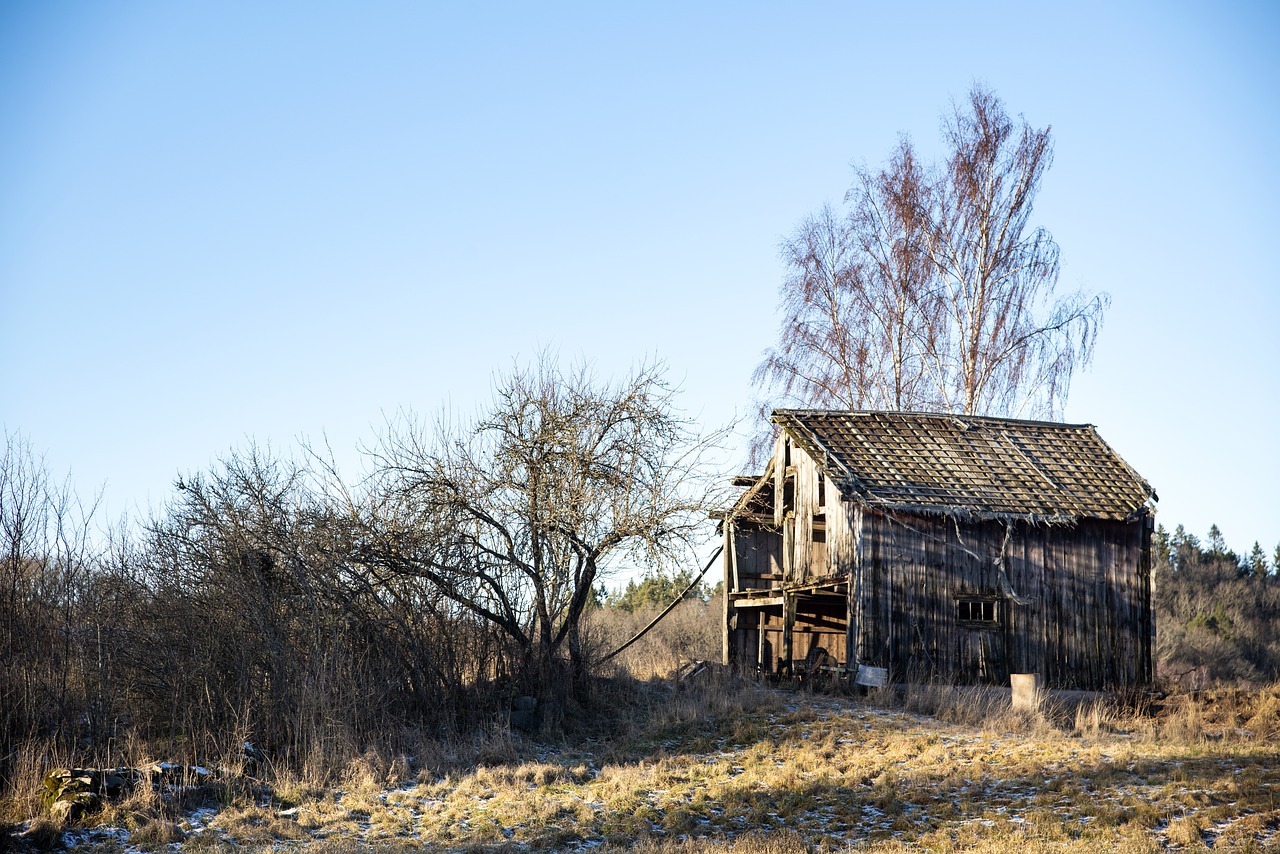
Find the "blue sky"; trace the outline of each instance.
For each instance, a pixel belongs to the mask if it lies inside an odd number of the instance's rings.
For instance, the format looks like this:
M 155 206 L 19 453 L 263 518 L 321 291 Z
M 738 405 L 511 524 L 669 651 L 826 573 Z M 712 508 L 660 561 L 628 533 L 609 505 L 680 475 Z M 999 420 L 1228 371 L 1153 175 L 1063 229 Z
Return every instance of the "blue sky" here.
M 1066 419 L 1091 422 L 1160 492 L 1159 521 L 1203 534 L 1215 521 L 1236 550 L 1279 543 L 1280 279 L 1273 256 L 1280 228 L 1280 5 L 1259 3 L 937 4 L 570 4 L 9 2 L 0 15 L 0 424 L 25 436 L 86 493 L 105 483 L 105 519 L 161 505 L 178 473 L 193 472 L 252 439 L 286 452 L 323 432 L 351 469 L 387 415 L 405 407 L 468 413 L 488 397 L 494 373 L 545 348 L 592 361 L 606 377 L 654 355 L 668 362 L 686 409 L 709 427 L 750 410 L 750 372 L 777 334 L 778 242 L 809 212 L 844 195 L 854 162 L 880 163 L 903 132 L 928 155 L 939 151 L 939 114 L 980 79 L 1036 126 L 1052 125 L 1057 149 L 1035 215 L 1062 246 L 1062 289 L 1106 290 L 1113 298 L 1092 367 L 1075 380 Z

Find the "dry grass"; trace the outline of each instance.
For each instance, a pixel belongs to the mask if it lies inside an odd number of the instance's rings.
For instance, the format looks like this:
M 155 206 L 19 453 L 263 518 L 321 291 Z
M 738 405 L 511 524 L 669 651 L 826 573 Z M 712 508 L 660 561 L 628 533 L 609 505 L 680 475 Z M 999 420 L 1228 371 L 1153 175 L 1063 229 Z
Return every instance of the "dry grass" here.
M 295 777 L 278 778 L 272 798 L 249 792 L 233 793 L 197 828 L 155 804 L 120 805 L 110 820 L 134 831 L 129 842 L 157 848 L 176 841 L 189 850 L 285 845 L 334 852 L 432 847 L 461 851 L 562 850 L 591 845 L 604 850 L 746 854 L 841 850 L 1026 851 L 1097 850 L 1148 852 L 1167 848 L 1253 851 L 1280 850 L 1280 689 L 1179 694 L 1139 710 L 1126 698 L 1046 704 L 1036 712 L 1012 712 L 1005 697 L 978 690 L 933 685 L 862 699 L 784 693 L 714 681 L 688 690 L 641 685 L 611 727 L 550 745 L 497 729 L 425 748 L 420 755 L 368 752 L 350 761 L 331 788 Z
M 694 699 L 673 695 L 668 710 L 618 742 L 561 747 L 499 767 L 485 766 L 383 794 L 385 819 L 400 828 L 395 838 L 465 850 L 499 850 L 512 843 L 546 851 L 602 843 L 605 850 L 767 852 L 855 849 L 891 851 L 921 848 L 942 851 L 1112 850 L 1140 852 L 1171 846 L 1263 850 L 1280 844 L 1280 746 L 1256 733 L 1272 732 L 1276 712 L 1267 693 L 1172 698 L 1156 716 L 1136 716 L 1115 700 L 1015 713 L 988 692 L 936 687 L 887 703 L 761 693 L 735 707 L 722 696 L 718 713 L 698 715 Z M 377 841 L 378 816 L 371 812 L 362 838 Z M 1241 720 L 1254 728 L 1227 726 Z
M 22 750 L 18 751 L 11 763 L 14 772 L 11 778 L 12 782 L 5 791 L 0 791 L 0 825 L 16 823 L 42 814 L 44 805 L 42 799 L 44 792 L 41 782 L 46 771 L 59 767 L 75 767 L 69 756 L 57 750 L 52 744 L 32 740 L 26 743 Z

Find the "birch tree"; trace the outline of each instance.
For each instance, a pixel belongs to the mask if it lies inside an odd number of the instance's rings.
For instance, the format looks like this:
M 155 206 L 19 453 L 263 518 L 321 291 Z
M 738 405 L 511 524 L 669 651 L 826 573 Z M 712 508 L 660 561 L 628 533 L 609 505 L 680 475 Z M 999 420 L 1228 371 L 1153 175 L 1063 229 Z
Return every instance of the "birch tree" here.
M 768 349 L 752 380 L 771 397 L 765 404 L 870 409 L 944 411 L 971 414 L 1055 416 L 1064 402 L 1074 370 L 1089 362 L 1108 297 L 1077 292 L 1056 298 L 1060 250 L 1047 230 L 1030 224 L 1035 199 L 1052 158 L 1052 133 L 1009 118 L 997 95 L 976 85 L 965 103 L 943 119 L 947 159 L 930 167 L 922 166 L 910 140 L 904 137 L 881 170 L 858 168 L 841 212 L 825 207 L 805 221 L 781 247 L 787 271 L 781 290 L 782 324 L 777 347 Z
M 966 107 L 956 106 L 944 127 L 951 155 L 934 181 L 935 197 L 916 204 L 926 222 L 925 250 L 940 285 L 940 302 L 949 312 L 944 321 L 949 334 L 939 339 L 945 343 L 927 357 L 934 385 L 947 410 L 966 414 L 1057 415 L 1064 401 L 1075 369 L 1089 361 L 1108 298 L 1104 295 L 1086 296 L 1080 291 L 1055 299 L 1054 294 L 1059 275 L 1059 247 L 1045 227 L 1031 227 L 1034 202 L 1052 158 L 1051 129 L 1034 130 L 1024 119 L 1015 124 L 994 92 L 974 86 Z

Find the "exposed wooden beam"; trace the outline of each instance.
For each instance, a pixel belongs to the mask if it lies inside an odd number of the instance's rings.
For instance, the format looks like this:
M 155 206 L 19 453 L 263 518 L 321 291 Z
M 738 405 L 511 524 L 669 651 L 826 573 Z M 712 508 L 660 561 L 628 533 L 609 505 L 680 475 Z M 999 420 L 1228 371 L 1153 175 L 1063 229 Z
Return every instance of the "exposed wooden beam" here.
M 747 608 L 775 606 L 784 604 L 785 596 L 769 596 L 767 597 L 760 597 L 738 598 L 731 601 L 734 608 Z
M 773 518 L 772 514 L 768 514 L 745 511 L 735 514 L 734 518 L 739 521 L 743 521 L 756 524 L 763 527 L 774 528 Z M 722 513 L 724 511 L 716 511 Z

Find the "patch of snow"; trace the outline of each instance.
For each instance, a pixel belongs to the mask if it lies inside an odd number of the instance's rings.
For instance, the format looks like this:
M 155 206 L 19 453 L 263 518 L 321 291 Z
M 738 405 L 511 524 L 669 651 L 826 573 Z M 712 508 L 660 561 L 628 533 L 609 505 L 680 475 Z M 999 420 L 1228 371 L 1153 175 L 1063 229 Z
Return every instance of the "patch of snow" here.
M 63 847 L 70 848 L 86 847 L 90 849 L 95 849 L 111 844 L 122 847 L 127 847 L 131 836 L 130 832 L 124 828 L 106 827 L 101 827 L 63 831 L 61 842 Z

